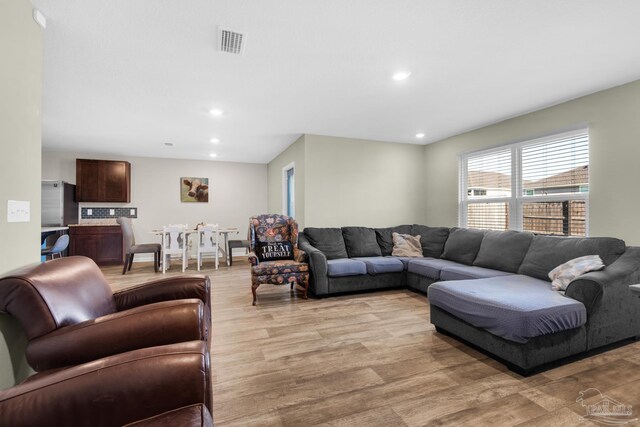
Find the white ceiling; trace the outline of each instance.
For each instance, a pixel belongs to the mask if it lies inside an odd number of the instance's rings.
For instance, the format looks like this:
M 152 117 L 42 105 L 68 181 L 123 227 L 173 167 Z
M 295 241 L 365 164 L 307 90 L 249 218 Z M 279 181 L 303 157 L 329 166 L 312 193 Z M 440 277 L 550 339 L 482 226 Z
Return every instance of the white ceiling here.
M 244 0 L 31 0 L 46 15 L 43 117 L 43 148 L 50 150 L 73 150 L 139 156 L 209 159 L 209 152 L 216 151 L 216 160 L 267 163 L 304 133 L 409 143 L 428 143 L 513 116 L 640 78 L 640 1 L 634 0 Z M 217 25 L 246 33 L 246 49 L 242 57 L 216 51 Z M 412 72 L 408 80 L 397 82 L 390 78 L 398 69 Z M 215 107 L 226 111 L 222 118 L 213 118 L 207 111 Z M 427 134 L 421 141 L 414 138 L 417 131 Z M 208 141 L 214 136 L 222 140 L 215 146 Z

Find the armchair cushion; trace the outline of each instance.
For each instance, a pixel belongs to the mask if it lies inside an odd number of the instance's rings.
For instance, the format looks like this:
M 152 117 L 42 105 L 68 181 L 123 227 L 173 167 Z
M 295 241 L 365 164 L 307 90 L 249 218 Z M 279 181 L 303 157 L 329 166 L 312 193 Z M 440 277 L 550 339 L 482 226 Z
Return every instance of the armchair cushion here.
M 207 344 L 200 341 L 142 349 L 113 356 L 54 372 L 41 374 L 36 378 L 11 388 L 0 391 L 0 425 L 13 427 L 55 425 L 94 426 L 107 426 L 122 425 L 187 406 L 201 403 L 211 408 L 210 381 L 210 363 Z
M 308 264 L 289 260 L 280 260 L 276 261 L 268 261 L 259 263 L 257 266 L 253 266 L 251 270 L 253 275 L 262 275 L 281 274 L 303 272 L 308 272 L 309 268 Z
M 160 302 L 145 305 L 65 327 L 30 341 L 27 347 L 27 359 L 34 370 L 39 371 L 80 364 L 108 356 L 137 349 L 194 340 L 206 340 L 208 336 L 208 319 L 203 303 L 197 299 Z

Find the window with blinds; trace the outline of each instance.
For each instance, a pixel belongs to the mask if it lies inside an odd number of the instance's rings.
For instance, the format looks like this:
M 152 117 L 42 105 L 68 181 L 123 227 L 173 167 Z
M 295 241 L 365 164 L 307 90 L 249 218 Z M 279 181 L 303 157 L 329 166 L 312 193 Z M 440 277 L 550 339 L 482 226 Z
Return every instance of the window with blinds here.
M 587 221 L 588 216 L 589 166 L 589 141 L 588 130 L 585 129 L 541 139 L 515 144 L 481 152 L 465 154 L 460 159 L 460 189 L 459 222 L 461 226 L 499 230 L 513 229 L 529 231 L 539 234 L 575 236 L 586 236 L 588 232 Z

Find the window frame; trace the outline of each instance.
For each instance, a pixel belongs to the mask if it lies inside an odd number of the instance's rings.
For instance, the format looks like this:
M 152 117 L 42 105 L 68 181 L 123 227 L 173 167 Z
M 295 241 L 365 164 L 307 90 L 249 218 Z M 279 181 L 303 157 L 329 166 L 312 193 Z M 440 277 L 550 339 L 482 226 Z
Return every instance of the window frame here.
M 590 151 L 590 136 L 588 127 L 582 127 L 574 130 L 558 133 L 543 137 L 494 147 L 488 149 L 463 153 L 459 155 L 458 210 L 458 226 L 467 228 L 468 220 L 468 208 L 469 204 L 509 203 L 509 223 L 508 230 L 523 231 L 523 207 L 524 203 L 548 202 L 558 202 L 570 200 L 585 201 L 585 236 L 589 237 L 589 191 L 585 192 L 565 193 L 557 195 L 524 195 L 522 180 L 522 152 L 524 147 L 546 143 L 586 135 L 588 139 L 589 149 Z M 468 194 L 468 163 L 469 159 L 509 150 L 511 153 L 511 196 L 484 197 L 477 199 L 470 198 Z

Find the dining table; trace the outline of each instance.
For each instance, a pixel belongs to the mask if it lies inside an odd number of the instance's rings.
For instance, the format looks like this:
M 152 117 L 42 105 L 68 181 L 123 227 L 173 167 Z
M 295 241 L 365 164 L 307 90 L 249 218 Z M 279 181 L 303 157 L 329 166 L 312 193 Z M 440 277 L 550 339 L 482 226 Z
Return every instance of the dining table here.
M 236 227 L 226 227 L 220 228 L 218 230 L 219 235 L 224 238 L 224 245 L 218 245 L 218 249 L 222 254 L 226 261 L 227 266 L 231 265 L 230 264 L 230 256 L 228 248 L 228 238 L 229 234 L 238 234 L 240 230 Z M 189 236 L 198 232 L 198 229 L 189 229 L 185 231 L 185 236 L 188 244 Z M 163 231 L 162 229 L 154 229 L 149 232 L 155 235 L 162 235 Z M 190 257 L 190 254 L 187 256 Z

